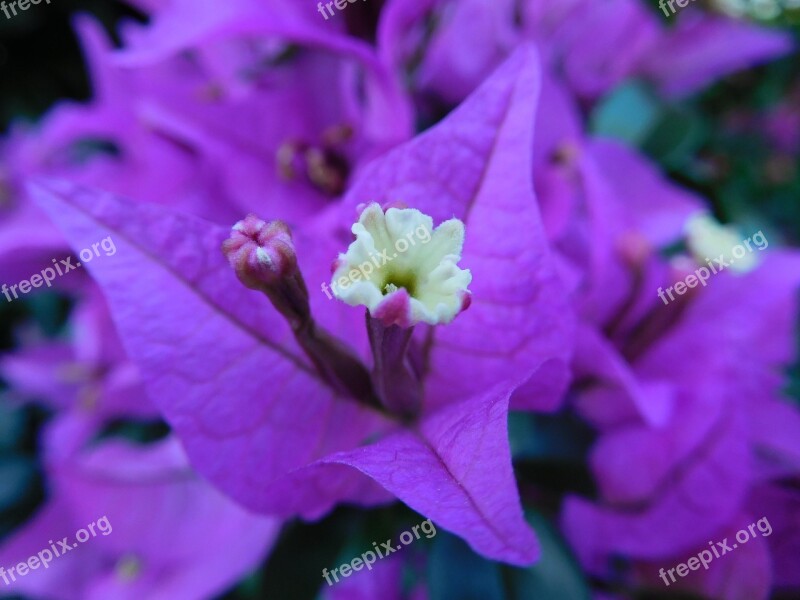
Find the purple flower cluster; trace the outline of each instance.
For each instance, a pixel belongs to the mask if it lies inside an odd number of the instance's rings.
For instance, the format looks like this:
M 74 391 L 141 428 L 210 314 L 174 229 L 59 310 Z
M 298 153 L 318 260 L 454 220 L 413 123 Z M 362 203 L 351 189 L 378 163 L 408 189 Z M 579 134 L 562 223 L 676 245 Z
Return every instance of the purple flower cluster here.
M 774 531 L 670 586 L 714 598 L 767 598 L 773 588 L 800 588 L 800 411 L 782 396 L 785 368 L 794 361 L 800 254 L 775 242 L 746 273 L 725 272 L 665 306 L 656 293 L 705 263 L 686 242 L 687 224 L 711 211 L 705 199 L 671 181 L 639 150 L 588 133 L 587 109 L 632 76 L 648 82 L 667 100 L 688 96 L 730 73 L 788 53 L 793 45 L 785 34 L 688 8 L 671 25 L 636 0 L 389 0 L 382 3 L 373 41 L 351 35 L 369 3 L 356 3 L 334 19 L 322 20 L 311 0 L 136 0 L 150 22 L 123 24 L 118 50 L 89 17 L 76 21 L 94 91 L 90 103 L 61 103 L 35 127 L 17 125 L 0 146 L 0 281 L 21 281 L 66 253 L 111 236 L 117 252 L 53 284 L 74 302 L 67 334 L 53 341 L 26 329 L 16 350 L 0 358 L 12 401 L 45 403 L 52 412 L 39 440 L 48 498 L 32 519 L 0 544 L 0 565 L 13 565 L 105 514 L 115 529 L 4 590 L 40 598 L 207 598 L 225 591 L 266 559 L 285 519 L 319 519 L 341 504 L 370 508 L 399 500 L 489 559 L 524 567 L 540 559 L 540 542 L 525 518 L 509 446 L 508 413 L 572 411 L 597 432 L 588 463 L 597 489 L 592 497 L 570 494 L 559 504 L 559 526 L 582 567 L 610 598 L 621 581 L 630 589 L 660 588 L 659 568 L 678 564 L 765 515 Z M 407 225 L 433 235 L 392 262 L 390 275 L 365 274 L 334 302 L 318 290 L 355 257 Z M 324 593 L 330 598 L 403 597 L 398 562 L 388 561 Z M 169 436 L 146 446 L 97 435 L 119 419 L 157 419 L 169 423 Z

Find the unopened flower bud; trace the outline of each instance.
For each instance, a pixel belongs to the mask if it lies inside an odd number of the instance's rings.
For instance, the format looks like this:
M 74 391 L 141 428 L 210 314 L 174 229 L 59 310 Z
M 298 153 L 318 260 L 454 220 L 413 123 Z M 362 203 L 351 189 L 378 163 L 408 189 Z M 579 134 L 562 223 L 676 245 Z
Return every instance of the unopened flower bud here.
M 248 288 L 263 292 L 269 299 L 275 309 L 286 319 L 299 345 L 310 359 L 324 379 L 338 392 L 375 407 L 381 407 L 374 395 L 368 371 L 357 356 L 345 345 L 316 324 L 311 314 L 308 291 L 297 262 L 297 257 L 290 230 L 286 224 L 280 221 L 267 222 L 251 214 L 234 226 L 230 236 L 223 244 L 222 250 L 241 282 Z
M 251 214 L 233 227 L 231 237 L 223 243 L 223 251 L 241 282 L 248 288 L 263 291 L 264 286 L 274 286 L 297 270 L 297 259 L 290 231 L 287 225 L 281 221 L 265 221 Z

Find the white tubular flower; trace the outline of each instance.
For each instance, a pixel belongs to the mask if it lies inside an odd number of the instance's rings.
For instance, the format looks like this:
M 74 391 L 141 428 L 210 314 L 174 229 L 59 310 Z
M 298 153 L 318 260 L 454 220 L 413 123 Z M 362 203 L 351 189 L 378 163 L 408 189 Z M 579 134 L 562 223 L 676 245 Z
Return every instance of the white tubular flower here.
M 693 256 L 698 263 L 702 264 L 718 257 L 723 257 L 731 270 L 742 273 L 748 272 L 757 266 L 758 260 L 751 248 L 740 256 L 734 255 L 734 249 L 738 246 L 744 249 L 742 236 L 734 227 L 722 225 L 707 213 L 701 213 L 691 218 L 686 225 L 686 243 Z
M 448 323 L 469 306 L 470 294 L 467 288 L 472 279 L 470 271 L 459 268 L 465 233 L 465 226 L 458 218 L 442 222 L 434 231 L 432 218 L 415 209 L 389 208 L 385 213 L 376 202 L 366 207 L 352 228 L 356 238 L 345 254 L 340 254 L 331 285 L 334 295 L 351 306 L 365 305 L 372 316 L 386 325 L 409 327 L 421 322 L 433 325 Z

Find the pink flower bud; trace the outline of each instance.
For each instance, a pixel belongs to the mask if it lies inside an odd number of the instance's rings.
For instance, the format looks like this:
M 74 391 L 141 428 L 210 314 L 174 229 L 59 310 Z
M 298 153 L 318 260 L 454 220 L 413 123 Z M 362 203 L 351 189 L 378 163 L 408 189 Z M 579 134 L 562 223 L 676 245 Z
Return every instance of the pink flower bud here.
M 295 273 L 297 269 L 297 258 L 290 230 L 286 224 L 281 221 L 273 221 L 267 222 L 251 214 L 234 226 L 230 236 L 223 244 L 223 251 L 241 282 L 250 289 L 263 290 L 265 286 L 273 286 Z

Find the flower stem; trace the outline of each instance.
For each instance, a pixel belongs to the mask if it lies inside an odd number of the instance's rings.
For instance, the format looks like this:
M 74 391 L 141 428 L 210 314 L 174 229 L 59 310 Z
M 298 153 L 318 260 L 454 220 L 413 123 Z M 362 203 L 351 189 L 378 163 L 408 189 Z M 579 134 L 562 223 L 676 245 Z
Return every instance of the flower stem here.
M 367 314 L 367 326 L 374 359 L 374 367 L 372 377 L 374 389 L 385 407 L 393 414 L 407 418 L 412 418 L 418 414 L 421 407 L 422 387 L 418 374 L 413 367 L 407 354 L 412 340 L 413 328 L 403 328 L 396 325 L 387 326 Z

